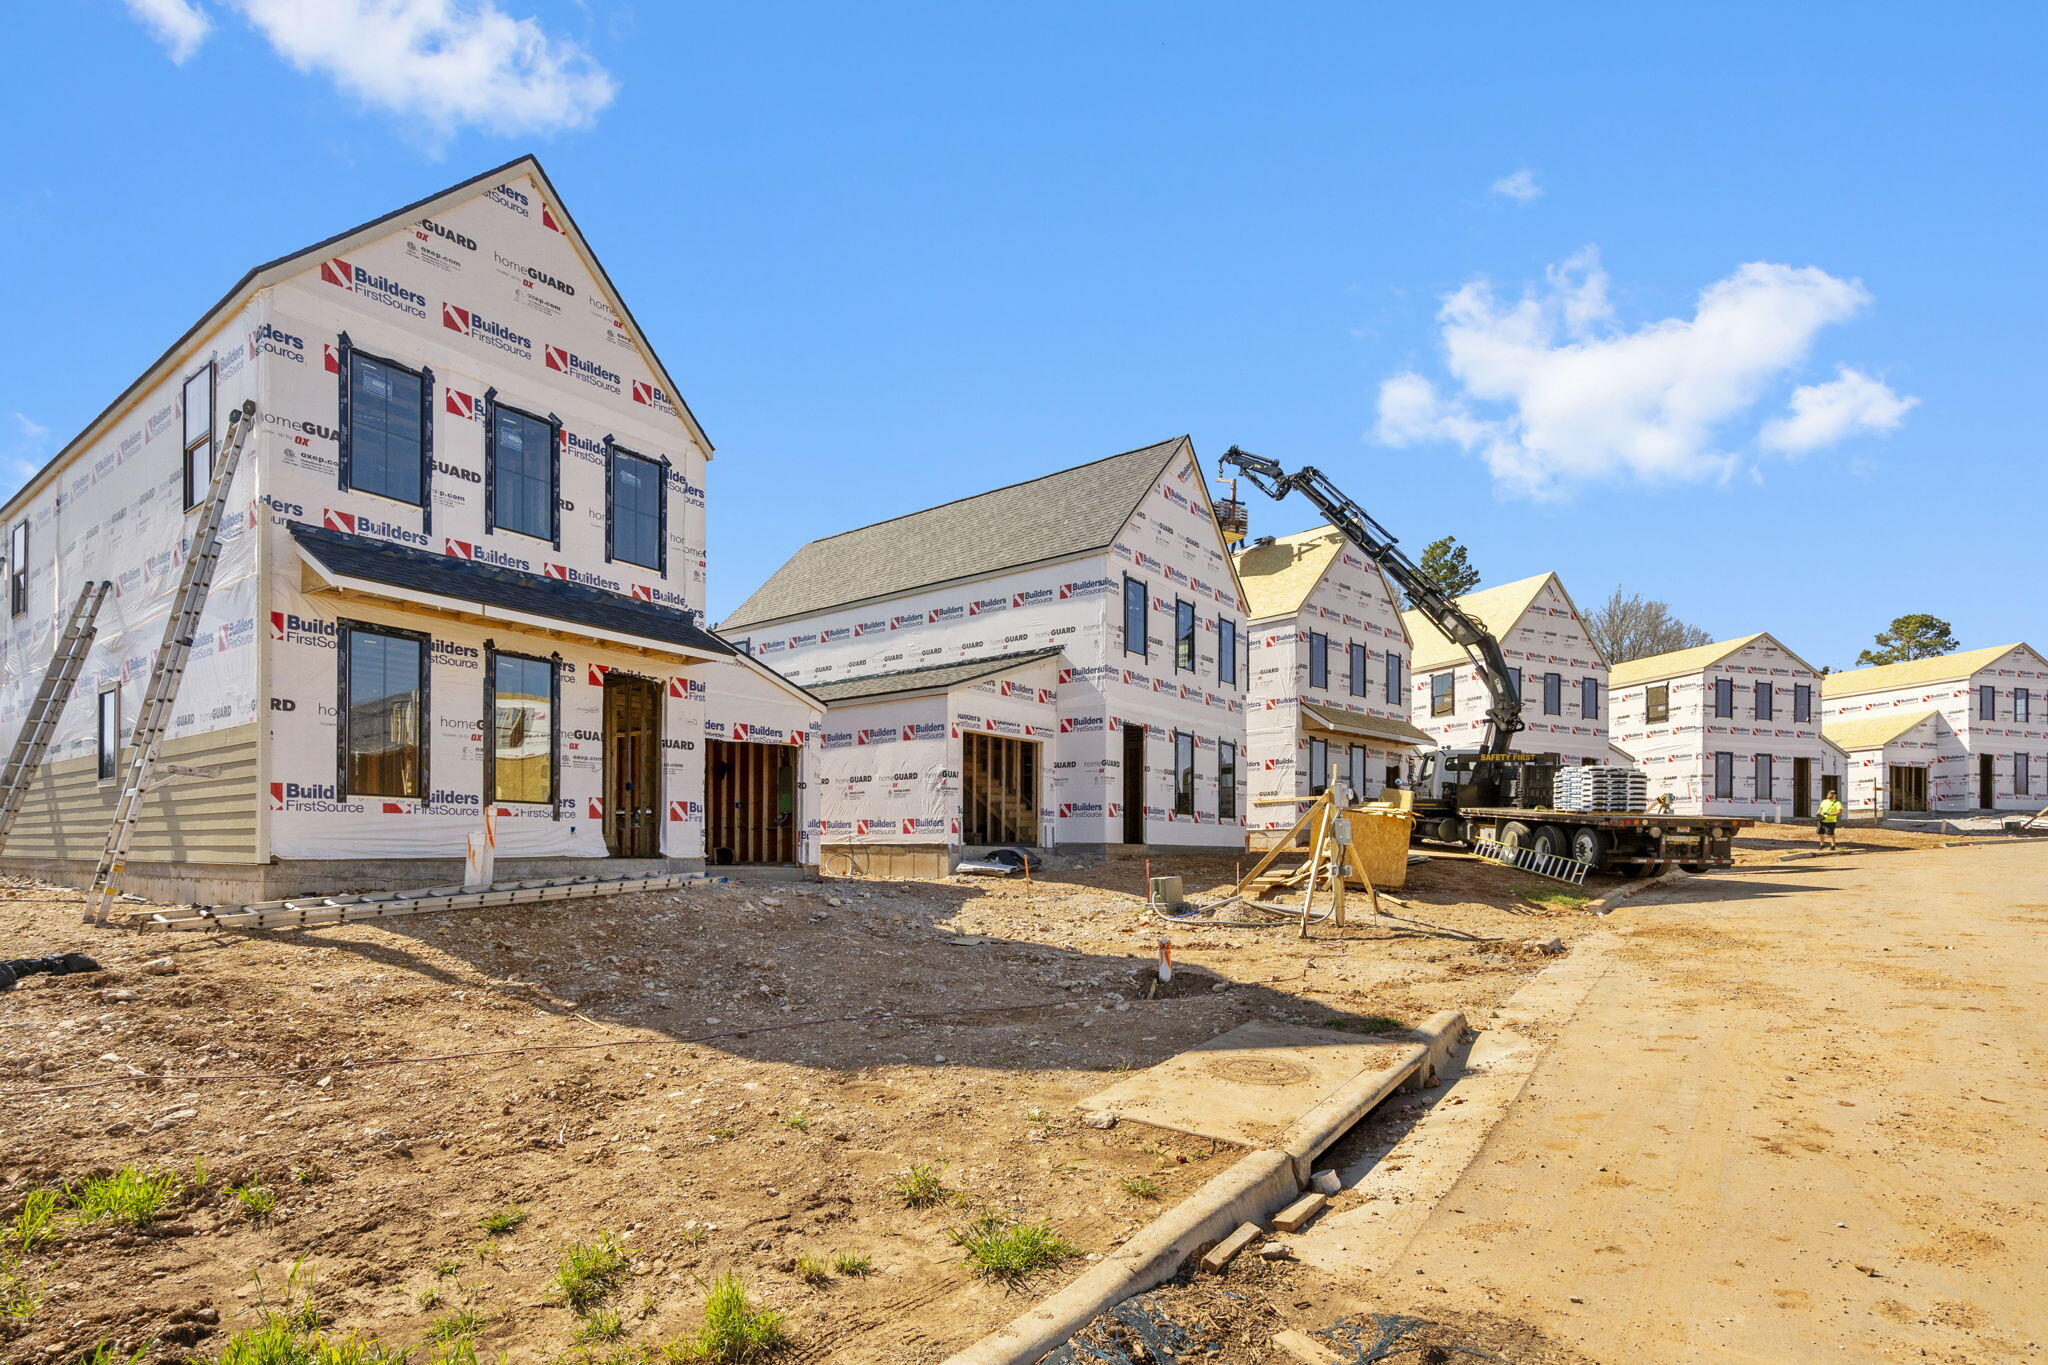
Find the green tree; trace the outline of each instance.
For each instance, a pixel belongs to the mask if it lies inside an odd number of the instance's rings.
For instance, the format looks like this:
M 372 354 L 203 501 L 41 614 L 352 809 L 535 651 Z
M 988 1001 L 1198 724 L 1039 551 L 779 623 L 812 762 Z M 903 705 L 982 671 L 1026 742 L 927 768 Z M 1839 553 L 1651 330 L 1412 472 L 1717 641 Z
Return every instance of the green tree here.
M 1875 648 L 1864 650 L 1859 656 L 1859 664 L 1880 665 L 1948 654 L 1957 651 L 1959 647 L 1949 622 L 1924 612 L 1899 616 L 1884 630 L 1875 635 Z
M 1480 574 L 1470 565 L 1467 550 L 1453 537 L 1447 536 L 1428 544 L 1418 562 L 1422 573 L 1446 596 L 1457 597 L 1479 586 Z

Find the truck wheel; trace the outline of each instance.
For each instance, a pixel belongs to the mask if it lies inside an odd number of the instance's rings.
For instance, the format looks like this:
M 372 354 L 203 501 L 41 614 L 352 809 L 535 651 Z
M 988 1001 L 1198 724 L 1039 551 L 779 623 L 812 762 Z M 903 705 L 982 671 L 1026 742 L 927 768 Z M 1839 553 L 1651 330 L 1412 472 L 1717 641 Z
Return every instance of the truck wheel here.
M 1519 821 L 1510 821 L 1500 826 L 1496 835 L 1496 842 L 1506 848 L 1515 849 L 1529 847 L 1533 838 L 1531 826 Z
M 1565 855 L 1569 845 L 1569 840 L 1564 830 L 1555 825 L 1546 824 L 1536 828 L 1530 843 L 1531 851 L 1550 856 L 1561 857 Z
M 1435 837 L 1441 842 L 1452 845 L 1461 845 L 1466 842 L 1464 824 L 1461 820 L 1453 817 L 1441 820 L 1435 827 Z
M 1574 860 L 1587 864 L 1592 871 L 1604 870 L 1611 846 L 1611 840 L 1604 831 L 1591 827 L 1580 827 L 1572 833 L 1570 855 Z
M 1679 864 L 1681 869 L 1690 873 L 1702 873 L 1710 870 L 1712 864 L 1706 862 L 1692 861 L 1686 861 Z

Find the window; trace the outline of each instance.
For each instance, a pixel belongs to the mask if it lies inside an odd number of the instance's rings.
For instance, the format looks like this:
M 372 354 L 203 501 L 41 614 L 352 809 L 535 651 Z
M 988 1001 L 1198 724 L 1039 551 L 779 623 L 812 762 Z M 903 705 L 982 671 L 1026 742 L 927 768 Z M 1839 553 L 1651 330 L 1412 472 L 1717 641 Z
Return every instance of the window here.
M 1979 690 L 1979 708 L 1978 719 L 1992 721 L 1997 719 L 1996 689 L 1994 685 L 1980 685 Z
M 1669 683 L 1662 683 L 1646 688 L 1646 722 L 1651 723 L 1659 723 L 1668 722 L 1670 712 Z
M 2014 721 L 2018 723 L 2031 723 L 2031 699 L 2030 688 L 2014 688 L 2013 698 Z
M 111 687 L 98 692 L 97 737 L 97 778 L 101 781 L 112 780 L 116 775 L 120 745 L 119 691 Z
M 1327 787 L 1330 779 L 1328 746 L 1325 740 L 1311 738 L 1309 742 L 1309 768 L 1310 794 L 1320 795 Z
M 428 641 L 423 635 L 377 627 L 345 624 L 339 633 L 342 763 L 340 796 L 419 797 L 426 792 L 425 704 L 427 688 Z
M 487 711 L 491 745 L 487 755 L 489 799 L 493 802 L 552 805 L 555 799 L 557 739 L 556 729 L 558 669 L 552 660 L 492 651 L 487 679 Z
M 1798 722 L 1807 722 L 1811 720 L 1811 706 L 1812 690 L 1809 684 L 1795 684 L 1794 689 L 1794 699 L 1793 721 Z
M 1311 632 L 1309 639 L 1309 687 L 1323 689 L 1328 688 L 1328 640 L 1325 634 Z
M 1713 756 L 1714 771 L 1713 778 L 1713 794 L 1716 799 L 1732 799 L 1734 795 L 1734 755 L 1729 752 L 1715 752 Z
M 1238 818 L 1237 804 L 1238 792 L 1237 759 L 1237 744 L 1227 741 L 1218 741 L 1218 820 L 1234 820 Z
M 1238 680 L 1238 643 L 1237 626 L 1233 619 L 1218 618 L 1218 680 L 1220 684 L 1236 684 Z
M 1195 738 L 1190 732 L 1175 731 L 1173 737 L 1175 761 L 1175 814 L 1183 816 L 1192 816 L 1195 812 Z
M 666 500 L 664 494 L 665 464 L 613 445 L 608 436 L 606 443 L 608 474 L 607 561 L 620 560 L 665 574 Z
M 1384 656 L 1385 681 L 1385 700 L 1387 704 L 1405 707 L 1406 702 L 1403 693 L 1403 661 L 1401 656 L 1390 652 Z
M 1124 579 L 1123 604 L 1123 622 L 1124 652 L 1148 658 L 1148 632 L 1149 590 L 1143 582 L 1126 575 Z
M 2013 754 L 2013 770 L 2015 795 L 2026 796 L 2030 794 L 2030 756 L 2022 752 Z
M 1175 608 L 1175 635 L 1174 666 L 1177 671 L 1194 671 L 1196 666 L 1196 637 L 1197 623 L 1196 610 L 1193 603 L 1176 599 Z
M 30 522 L 25 518 L 13 527 L 10 535 L 7 567 L 10 616 L 19 617 L 27 612 L 29 598 L 29 568 Z
M 1562 715 L 1562 680 L 1560 674 L 1553 672 L 1543 675 L 1543 713 L 1547 715 Z
M 344 333 L 343 394 L 341 404 L 341 483 L 346 487 L 425 507 L 428 469 L 431 456 L 431 373 L 425 369 L 414 371 L 354 349 Z
M 1368 696 L 1368 681 L 1369 653 L 1365 644 L 1353 643 L 1349 645 L 1349 673 L 1348 682 L 1350 695 L 1362 698 Z
M 1507 670 L 1510 687 L 1515 699 L 1519 703 L 1523 695 L 1523 673 L 1521 668 L 1512 667 Z
M 1733 718 L 1733 680 L 1729 678 L 1720 678 L 1713 681 L 1713 715 L 1718 718 Z
M 1598 678 L 1588 677 L 1581 680 L 1581 706 L 1583 719 L 1596 720 L 1600 718 L 1600 688 Z
M 1758 720 L 1771 720 L 1774 716 L 1774 687 L 1768 680 L 1759 680 L 1754 685 L 1754 717 Z
M 1349 745 L 1346 782 L 1354 799 L 1362 798 L 1366 782 L 1368 757 L 1366 746 L 1359 744 Z
M 210 359 L 206 366 L 186 379 L 183 388 L 183 442 L 182 473 L 183 505 L 188 511 L 204 499 L 210 487 L 213 465 L 215 363 Z
M 559 419 L 542 417 L 498 403 L 494 389 L 486 392 L 486 530 L 507 530 L 559 544 L 558 478 L 560 439 Z
M 1759 802 L 1770 802 L 1775 799 L 1773 777 L 1773 763 L 1772 754 L 1760 753 L 1755 756 L 1755 800 Z
M 1430 680 L 1431 716 L 1449 716 L 1455 713 L 1455 675 L 1449 671 L 1432 675 Z

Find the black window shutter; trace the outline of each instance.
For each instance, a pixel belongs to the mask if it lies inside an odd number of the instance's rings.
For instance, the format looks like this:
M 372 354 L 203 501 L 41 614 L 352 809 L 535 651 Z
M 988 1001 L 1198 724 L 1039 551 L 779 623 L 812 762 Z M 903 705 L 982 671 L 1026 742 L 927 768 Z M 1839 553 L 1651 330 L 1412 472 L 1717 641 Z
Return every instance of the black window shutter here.
M 495 400 L 496 389 L 487 388 L 484 398 L 486 407 L 485 422 L 485 532 L 496 530 L 495 509 L 495 498 L 498 475 L 498 464 L 496 439 L 497 415 Z
M 351 456 L 351 364 L 353 345 L 350 336 L 344 331 L 339 335 L 338 384 L 338 468 L 339 488 L 346 489 L 351 486 L 352 471 Z
M 564 431 L 562 422 L 558 415 L 551 412 L 547 417 L 551 428 L 550 513 L 551 540 L 553 549 L 559 552 L 561 548 L 561 454 L 564 441 Z
M 348 793 L 348 755 L 350 716 L 348 699 L 352 632 L 347 626 L 337 628 L 337 772 L 335 788 L 337 801 L 345 800 Z
M 605 518 L 604 557 L 608 564 L 614 559 L 615 468 L 614 438 L 608 434 L 604 440 Z
M 551 818 L 559 823 L 562 817 L 562 801 L 560 793 L 560 776 L 561 768 L 559 739 L 560 729 L 560 684 L 562 668 L 562 658 L 559 652 L 551 653 L 550 708 L 550 793 L 552 808 Z
M 669 474 L 672 466 L 668 457 L 664 454 L 660 459 L 658 499 L 658 527 L 657 574 L 665 580 L 667 573 L 668 545 L 668 534 Z
M 495 776 L 497 740 L 495 675 L 496 651 L 494 640 L 488 639 L 484 643 L 483 717 L 484 749 L 482 799 L 486 814 L 495 800 Z
M 423 812 L 431 805 L 431 742 L 433 731 L 429 718 L 431 714 L 430 679 L 432 638 L 420 633 L 417 637 L 420 649 L 419 680 L 419 707 L 416 719 L 416 732 L 419 749 L 419 805 Z
M 434 392 L 434 377 L 431 368 L 423 366 L 420 371 L 422 392 L 422 447 L 421 452 L 422 534 L 432 534 L 432 498 L 431 487 L 433 468 Z

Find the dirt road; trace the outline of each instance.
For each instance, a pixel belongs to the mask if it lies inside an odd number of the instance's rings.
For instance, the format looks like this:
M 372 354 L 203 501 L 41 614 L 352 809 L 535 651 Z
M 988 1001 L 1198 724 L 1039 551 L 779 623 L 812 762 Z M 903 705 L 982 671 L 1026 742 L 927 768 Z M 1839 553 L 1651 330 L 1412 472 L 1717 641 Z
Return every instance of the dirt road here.
M 2048 1217 L 2048 1046 L 2039 1022 L 2048 1001 L 2048 845 L 1864 855 L 1747 867 L 1688 881 L 1616 912 L 1616 937 L 1578 1006 L 1472 1164 L 1392 1260 L 1330 1276 L 1331 1286 L 1381 1309 L 1445 1318 L 1476 1314 L 1512 1320 L 1600 1362 L 2033 1361 L 2048 1359 Z

